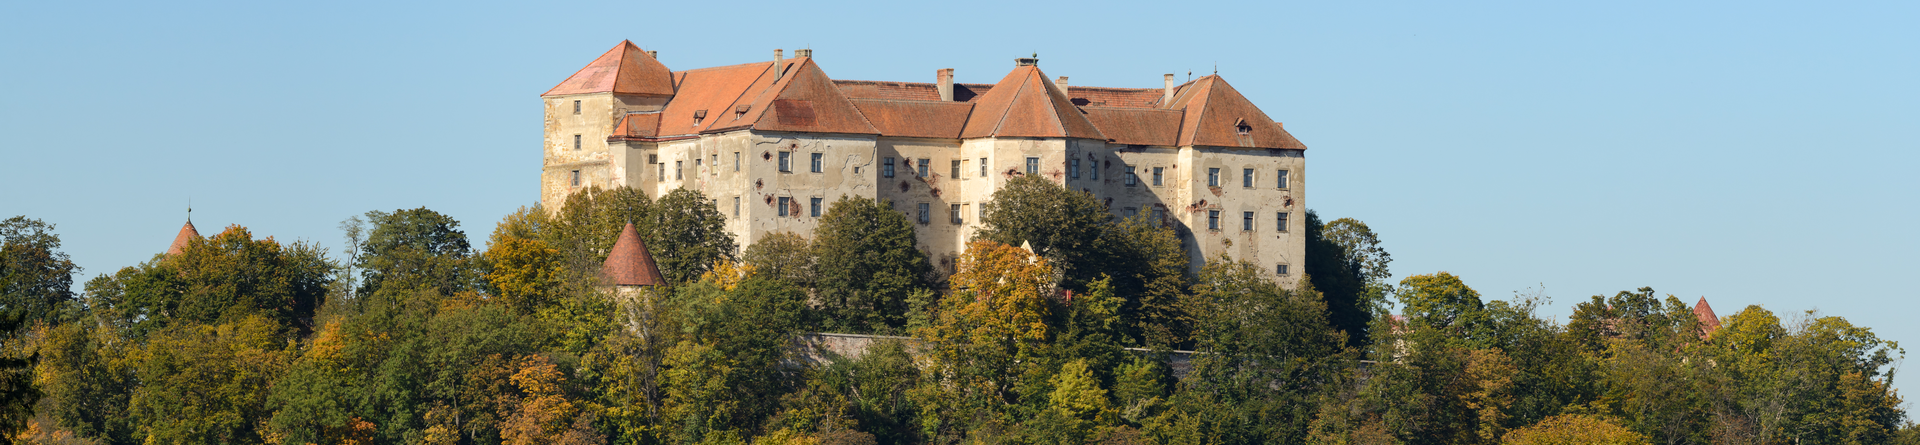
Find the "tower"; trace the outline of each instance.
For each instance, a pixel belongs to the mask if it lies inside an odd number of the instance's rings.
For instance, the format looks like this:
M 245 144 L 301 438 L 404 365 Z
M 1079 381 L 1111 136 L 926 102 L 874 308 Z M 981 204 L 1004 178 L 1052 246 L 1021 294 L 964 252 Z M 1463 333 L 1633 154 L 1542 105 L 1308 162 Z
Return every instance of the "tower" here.
M 648 52 L 642 50 L 629 41 L 623 41 L 541 96 L 545 105 L 545 144 L 541 199 L 549 209 L 555 209 L 573 189 L 594 185 L 608 187 L 626 183 L 625 153 L 610 150 L 606 140 L 618 122 L 631 113 L 658 113 L 675 93 L 673 74 Z

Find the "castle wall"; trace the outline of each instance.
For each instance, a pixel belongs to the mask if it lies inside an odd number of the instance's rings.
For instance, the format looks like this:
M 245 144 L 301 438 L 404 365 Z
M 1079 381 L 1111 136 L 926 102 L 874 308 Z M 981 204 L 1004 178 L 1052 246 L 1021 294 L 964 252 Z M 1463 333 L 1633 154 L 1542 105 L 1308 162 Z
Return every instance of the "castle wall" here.
M 604 188 L 630 183 L 627 158 L 631 153 L 613 150 L 607 139 L 621 117 L 631 111 L 657 111 L 664 107 L 668 98 L 604 93 L 543 97 L 544 113 L 543 168 L 541 174 L 541 201 L 546 208 L 557 208 L 572 191 L 595 184 Z M 580 171 L 579 184 L 573 182 L 573 172 Z M 575 112 L 576 100 L 579 104 L 579 112 Z

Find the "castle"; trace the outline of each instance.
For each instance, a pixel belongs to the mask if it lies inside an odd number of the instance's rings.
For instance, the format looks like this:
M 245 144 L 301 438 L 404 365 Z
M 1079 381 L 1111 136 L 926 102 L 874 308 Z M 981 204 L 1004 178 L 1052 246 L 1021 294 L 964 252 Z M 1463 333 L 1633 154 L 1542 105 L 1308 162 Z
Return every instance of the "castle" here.
M 742 247 L 782 230 L 809 237 L 827 206 L 843 196 L 889 201 L 915 223 L 919 245 L 939 269 L 947 271 L 979 225 L 983 205 L 1007 179 L 1020 175 L 1041 175 L 1068 188 L 1091 193 L 1118 217 L 1147 216 L 1177 229 L 1194 269 L 1223 254 L 1260 264 L 1287 285 L 1296 280 L 1304 263 L 1304 145 L 1216 74 L 1179 84 L 1167 73 L 1161 89 L 1070 86 L 1067 77 L 1048 78 L 1033 57 L 1016 59 L 1015 67 L 996 84 L 954 84 L 953 69 L 937 70 L 935 83 L 838 80 L 828 77 L 806 49 L 789 58 L 776 49 L 772 60 L 674 72 L 630 42 L 622 42 L 542 95 L 545 111 L 542 206 L 557 209 L 569 194 L 588 186 L 636 188 L 656 198 L 678 187 L 698 191 L 711 198 Z

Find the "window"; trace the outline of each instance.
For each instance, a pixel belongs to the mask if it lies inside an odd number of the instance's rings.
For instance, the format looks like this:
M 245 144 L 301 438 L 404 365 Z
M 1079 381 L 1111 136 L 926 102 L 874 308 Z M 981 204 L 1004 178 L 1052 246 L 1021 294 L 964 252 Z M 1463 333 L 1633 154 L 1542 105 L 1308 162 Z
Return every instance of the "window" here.
M 1026 160 L 1026 174 L 1030 175 L 1034 175 L 1038 174 L 1039 164 L 1039 158 L 1035 157 L 1028 157 Z
M 573 114 L 578 115 L 581 113 L 581 100 L 573 100 Z
M 986 177 L 988 174 L 988 165 L 987 158 L 983 157 L 979 159 L 979 177 Z
M 1101 162 L 1097 160 L 1090 162 L 1089 170 L 1090 179 L 1094 180 L 1098 180 L 1100 178 L 1099 174 L 1101 169 Z
M 648 154 L 648 164 L 658 164 L 657 155 L 655 154 Z
M 950 222 L 953 224 L 958 225 L 963 223 L 962 216 L 962 204 L 950 204 Z
M 790 216 L 790 212 L 789 208 L 791 204 L 791 198 L 787 197 L 779 197 L 777 201 L 777 215 L 783 217 Z
M 1277 212 L 1276 225 L 1277 231 L 1282 232 L 1288 231 L 1288 218 L 1289 216 L 1287 212 Z
M 1078 179 L 1080 176 L 1080 160 L 1076 158 L 1069 161 L 1069 177 L 1071 178 Z
M 1135 173 L 1135 167 L 1131 165 L 1126 165 L 1123 180 L 1125 186 L 1133 187 L 1137 185 L 1137 176 Z
M 987 206 L 983 203 L 981 206 L 976 209 L 976 220 L 984 220 L 984 214 Z
M 1217 187 L 1219 184 L 1219 168 L 1209 168 L 1208 179 L 1208 186 L 1213 187 Z
M 1289 188 L 1289 170 L 1283 170 L 1277 170 L 1277 187 L 1283 189 Z
M 820 217 L 822 213 L 822 198 L 814 197 L 816 198 L 810 198 L 810 216 L 815 217 Z
M 582 136 L 578 134 L 573 135 L 573 150 L 582 150 Z
M 883 165 L 882 176 L 886 178 L 891 178 L 895 176 L 894 163 L 894 158 L 890 157 L 883 158 Z
M 1151 221 L 1160 224 L 1164 225 L 1166 217 L 1165 208 L 1156 206 L 1151 213 Z
M 571 185 L 576 187 L 580 185 L 580 170 L 571 170 Z
M 791 152 L 781 151 L 778 156 L 778 171 L 783 172 L 791 172 Z
M 1289 274 L 1289 269 L 1287 264 L 1276 264 L 1276 274 L 1279 275 L 1284 276 Z
M 1122 210 L 1122 214 L 1123 218 L 1132 218 L 1138 215 L 1138 211 L 1137 208 L 1131 207 L 1124 207 Z
M 703 162 L 703 160 L 698 158 L 695 158 L 696 166 L 696 170 L 697 170 L 702 166 Z
M 1243 187 L 1248 188 L 1252 188 L 1254 185 L 1254 169 L 1248 168 L 1243 170 Z
M 684 178 L 683 171 L 683 161 L 675 161 L 675 179 L 680 180 Z
M 810 156 L 810 172 L 819 173 L 823 172 L 823 153 L 812 153 Z
M 736 218 L 740 216 L 740 212 L 741 198 L 737 196 L 732 198 L 732 216 L 736 217 Z
M 710 155 L 709 169 L 710 173 L 716 174 L 719 170 L 719 164 L 718 153 Z
M 917 203 L 918 217 L 918 223 L 924 225 L 930 222 L 930 203 Z
M 665 170 L 665 166 L 664 162 L 659 164 L 656 164 L 658 168 L 658 172 L 657 179 L 663 181 L 666 179 Z
M 1250 231 L 1254 230 L 1254 212 L 1243 212 L 1243 218 L 1242 231 Z
M 1163 186 L 1163 175 L 1164 167 L 1152 167 L 1152 186 Z
M 1208 230 L 1219 230 L 1219 216 L 1220 212 L 1217 210 L 1210 210 L 1208 213 Z
M 740 171 L 741 163 L 741 153 L 736 151 L 737 152 L 733 152 L 733 171 L 737 172 Z
M 917 167 L 916 171 L 917 177 L 926 178 L 929 176 L 929 159 L 923 158 L 917 161 Z

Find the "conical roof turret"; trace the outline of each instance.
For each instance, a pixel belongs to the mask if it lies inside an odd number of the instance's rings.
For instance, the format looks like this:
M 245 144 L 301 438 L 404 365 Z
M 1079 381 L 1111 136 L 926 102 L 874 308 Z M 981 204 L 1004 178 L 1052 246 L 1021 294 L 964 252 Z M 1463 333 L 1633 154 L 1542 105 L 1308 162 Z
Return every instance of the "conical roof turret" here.
M 675 92 L 673 77 L 669 69 L 629 41 L 623 41 L 541 96 L 552 96 L 572 94 L 601 93 L 632 94 L 658 96 L 672 96 Z
M 169 255 L 180 254 L 192 239 L 200 238 L 200 235 L 189 219 L 181 229 L 166 252 Z
M 605 284 L 621 286 L 657 286 L 663 284 L 664 280 L 655 263 L 632 223 L 627 223 L 623 229 L 603 266 L 601 274 Z
M 1700 324 L 1701 333 L 1703 337 L 1709 336 L 1720 328 L 1721 324 L 1719 319 L 1703 296 L 1701 297 L 1693 308 L 1693 311 Z

